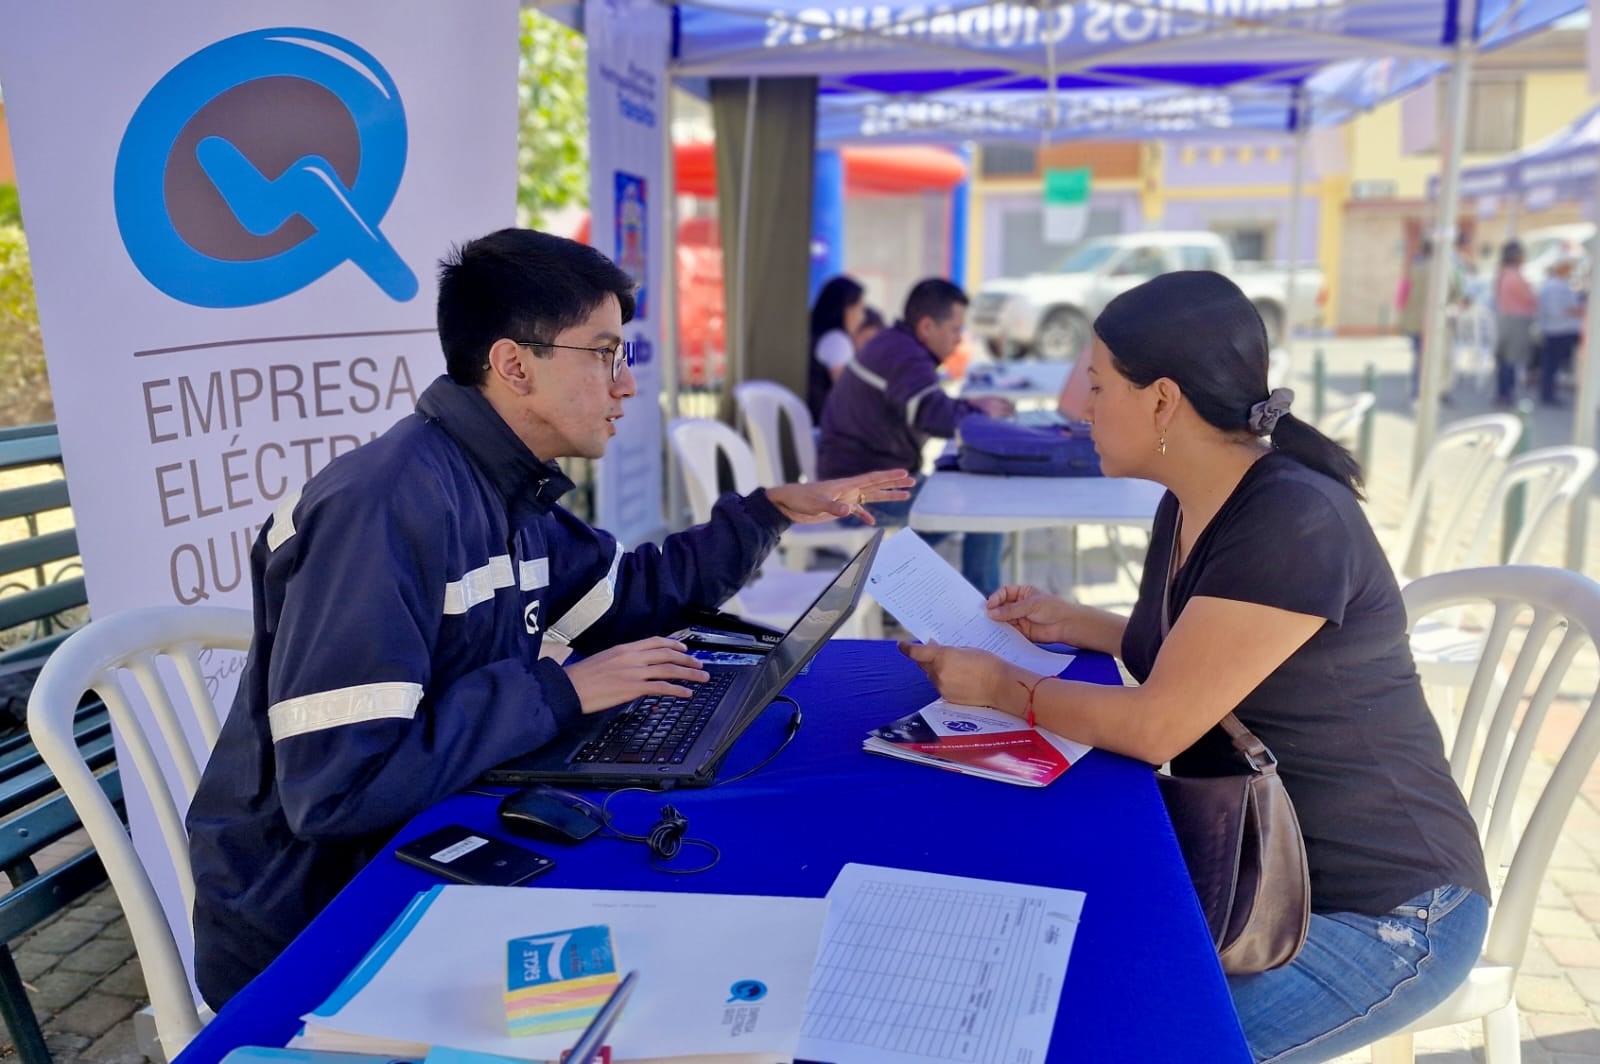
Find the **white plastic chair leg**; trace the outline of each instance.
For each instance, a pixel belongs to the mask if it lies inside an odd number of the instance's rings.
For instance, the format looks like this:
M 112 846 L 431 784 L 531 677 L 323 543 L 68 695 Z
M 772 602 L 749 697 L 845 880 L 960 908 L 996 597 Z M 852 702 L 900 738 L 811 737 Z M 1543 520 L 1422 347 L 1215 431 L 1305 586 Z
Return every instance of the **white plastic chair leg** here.
M 1485 1016 L 1482 1021 L 1485 1044 L 1485 1057 L 1487 1064 L 1521 1064 L 1521 1038 L 1518 1008 L 1514 999 L 1504 1007 Z
M 1373 1044 L 1370 1049 L 1372 1064 L 1414 1064 L 1415 1058 L 1413 1036 L 1409 1033 L 1400 1033 Z

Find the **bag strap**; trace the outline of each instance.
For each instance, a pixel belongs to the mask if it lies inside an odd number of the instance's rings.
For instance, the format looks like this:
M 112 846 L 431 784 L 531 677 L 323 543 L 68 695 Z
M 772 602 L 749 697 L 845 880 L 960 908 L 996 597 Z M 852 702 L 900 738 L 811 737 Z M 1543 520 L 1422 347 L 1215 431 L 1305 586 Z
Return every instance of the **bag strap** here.
M 1258 772 L 1275 771 L 1276 759 L 1262 741 L 1246 728 L 1233 712 L 1229 712 L 1219 723 L 1229 736 L 1235 749 L 1246 761 L 1253 770 Z M 1161 604 L 1160 633 L 1163 643 L 1171 629 L 1171 602 L 1178 565 L 1182 523 L 1182 512 L 1180 508 L 1175 522 Z

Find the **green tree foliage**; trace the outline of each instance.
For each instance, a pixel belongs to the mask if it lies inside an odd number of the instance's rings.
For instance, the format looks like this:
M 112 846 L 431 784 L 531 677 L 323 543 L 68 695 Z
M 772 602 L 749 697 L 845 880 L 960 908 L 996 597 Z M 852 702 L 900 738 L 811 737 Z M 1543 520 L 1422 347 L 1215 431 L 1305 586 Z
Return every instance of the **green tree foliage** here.
M 21 217 L 19 199 L 15 184 L 7 182 L 0 182 L 0 226 L 21 226 Z
M 47 378 L 27 243 L 21 228 L 15 225 L 0 224 L 0 426 L 53 420 L 54 415 Z
M 518 186 L 519 219 L 523 225 L 539 226 L 546 212 L 571 205 L 587 206 L 589 178 L 587 64 L 586 44 L 583 37 L 536 10 L 522 9 L 520 27 Z

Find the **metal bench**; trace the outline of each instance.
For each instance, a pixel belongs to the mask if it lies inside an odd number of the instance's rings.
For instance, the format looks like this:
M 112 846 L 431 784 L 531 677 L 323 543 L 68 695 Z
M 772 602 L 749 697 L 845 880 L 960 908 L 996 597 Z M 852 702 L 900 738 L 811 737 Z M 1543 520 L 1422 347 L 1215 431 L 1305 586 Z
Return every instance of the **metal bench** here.
M 79 819 L 18 720 L 12 732 L 0 734 L 0 867 L 12 889 L 0 897 L 0 1011 L 23 1064 L 49 1064 L 50 1056 L 10 949 L 10 943 L 107 880 L 99 856 L 89 847 L 41 873 L 33 860 L 41 850 L 80 829 Z M 58 436 L 52 424 L 0 429 L 0 471 L 38 470 L 37 482 L 0 489 L 0 528 L 21 521 L 27 534 L 0 544 L 0 626 L 10 648 L 0 653 L 0 676 L 23 688 L 71 626 L 70 611 L 87 606 L 75 532 L 70 528 L 41 533 L 41 516 L 70 507 Z M 122 795 L 109 719 L 104 706 L 88 698 L 78 711 L 74 733 L 108 796 L 122 810 Z

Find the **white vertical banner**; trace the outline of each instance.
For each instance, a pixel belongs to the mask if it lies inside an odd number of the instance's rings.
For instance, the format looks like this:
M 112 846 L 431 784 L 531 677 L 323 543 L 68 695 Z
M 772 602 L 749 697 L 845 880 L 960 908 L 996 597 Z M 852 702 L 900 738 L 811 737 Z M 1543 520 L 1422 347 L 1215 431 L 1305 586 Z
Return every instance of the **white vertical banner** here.
M 596 524 L 629 546 L 658 536 L 663 530 L 663 430 L 660 407 L 661 359 L 665 354 L 658 297 L 667 289 L 651 272 L 663 260 L 654 242 L 668 240 L 664 174 L 668 46 L 671 36 L 671 10 L 655 0 L 592 0 L 584 5 L 590 102 L 591 244 L 617 262 L 638 283 L 636 317 L 623 331 L 638 346 L 634 374 L 639 392 L 626 405 L 606 455 L 596 466 Z
M 249 551 L 262 522 L 317 470 L 400 420 L 444 365 L 435 330 L 436 263 L 452 244 L 514 223 L 518 39 L 516 0 L 444 5 L 428 0 L 279 0 L 271 4 L 173 0 L 155 6 L 88 0 L 68 5 L 0 0 L 0 67 L 55 406 L 92 613 L 97 618 L 133 607 L 181 604 L 250 606 Z M 146 797 L 125 771 L 133 833 L 188 955 L 187 922 Z M 239 658 L 206 665 L 224 708 L 230 702 Z

